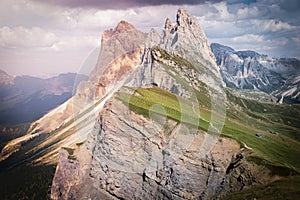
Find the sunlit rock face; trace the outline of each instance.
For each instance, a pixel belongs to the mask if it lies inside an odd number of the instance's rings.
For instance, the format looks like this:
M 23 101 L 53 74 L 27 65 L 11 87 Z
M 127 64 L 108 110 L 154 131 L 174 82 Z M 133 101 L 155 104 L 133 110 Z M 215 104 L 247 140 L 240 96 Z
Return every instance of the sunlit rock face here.
M 255 177 L 257 182 L 264 182 L 268 171 L 258 166 L 252 166 L 246 161 L 239 162 L 239 167 L 230 167 L 236 162 L 237 156 L 242 150 L 237 142 L 228 138 L 219 138 L 213 144 L 212 148 L 206 151 L 203 144 L 215 138 L 206 132 L 171 119 L 153 120 L 129 110 L 127 105 L 119 98 L 117 94 L 141 95 L 135 92 L 131 93 L 129 87 L 121 87 L 117 80 L 124 80 L 124 85 L 133 88 L 139 87 L 146 88 L 157 87 L 186 99 L 193 100 L 193 90 L 200 88 L 199 80 L 203 81 L 209 88 L 213 88 L 223 101 L 222 90 L 224 84 L 208 42 L 196 19 L 189 16 L 185 10 L 179 9 L 177 13 L 176 24 L 172 24 L 171 20 L 166 19 L 165 28 L 161 37 L 153 29 L 147 34 L 142 33 L 126 22 L 121 21 L 116 28 L 104 32 L 102 38 L 102 47 L 98 63 L 90 78 L 91 83 L 97 83 L 94 95 L 100 97 L 107 92 L 108 85 L 119 90 L 107 100 L 97 116 L 95 125 L 88 135 L 83 145 L 77 148 L 70 156 L 64 149 L 60 157 L 51 189 L 51 198 L 56 199 L 177 199 L 206 199 L 217 198 L 227 192 L 239 190 L 246 185 L 252 185 L 252 181 L 249 174 L 260 174 Z M 163 128 L 164 123 L 168 125 L 168 132 Z

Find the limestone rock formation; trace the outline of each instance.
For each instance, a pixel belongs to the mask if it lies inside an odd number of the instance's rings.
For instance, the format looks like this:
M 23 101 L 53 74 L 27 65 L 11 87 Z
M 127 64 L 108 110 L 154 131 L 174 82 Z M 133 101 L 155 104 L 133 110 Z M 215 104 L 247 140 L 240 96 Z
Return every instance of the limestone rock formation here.
M 236 141 L 228 138 L 218 138 L 217 136 L 168 118 L 164 120 L 154 121 L 140 114 L 130 111 L 130 102 L 124 103 L 117 94 L 140 95 L 131 90 L 138 87 L 158 87 L 196 103 L 198 98 L 193 97 L 194 90 L 200 90 L 200 80 L 206 83 L 207 90 L 215 92 L 206 95 L 219 96 L 219 111 L 224 100 L 222 93 L 223 83 L 208 42 L 196 19 L 189 16 L 185 10 L 179 8 L 175 27 L 167 18 L 162 38 L 152 29 L 148 35 L 139 32 L 125 22 L 120 22 L 117 28 L 105 32 L 102 39 L 104 45 L 100 54 L 98 64 L 94 70 L 91 80 L 97 81 L 100 85 L 97 90 L 98 95 L 102 84 L 109 85 L 117 79 L 123 79 L 125 87 L 115 87 L 119 92 L 108 99 L 96 119 L 95 127 L 90 131 L 84 144 L 75 151 L 70 160 L 63 150 L 56 172 L 51 190 L 51 198 L 56 199 L 197 199 L 206 199 L 217 198 L 226 192 L 238 190 L 255 182 L 263 182 L 269 171 L 256 165 L 254 169 L 260 171 L 254 182 L 250 175 L 253 171 L 244 169 L 249 163 L 239 158 L 240 153 L 244 151 Z M 98 73 L 103 73 L 108 76 L 98 79 L 93 77 Z M 111 67 L 102 71 L 103 64 L 101 59 Z M 118 37 L 112 44 L 108 37 Z M 107 62 L 106 57 L 114 58 L 113 62 Z M 216 135 L 218 126 L 213 124 L 213 128 Z M 139 45 L 143 39 L 143 48 Z M 220 116 L 216 121 L 223 121 Z M 232 165 L 240 164 L 241 168 Z M 192 109 L 188 114 L 193 115 Z M 127 34 L 122 35 L 124 29 Z M 130 67 L 125 66 L 128 61 Z M 113 48 L 115 44 L 118 51 Z M 167 131 L 165 125 L 169 126 Z
M 58 150 L 63 146 L 75 145 L 75 143 L 83 141 L 93 126 L 96 112 L 88 112 L 76 121 L 74 117 L 81 114 L 87 109 L 93 108 L 96 103 L 106 98 L 121 87 L 124 76 L 137 67 L 140 63 L 140 59 L 143 52 L 144 42 L 146 38 L 146 34 L 135 29 L 134 26 L 122 20 L 115 28 L 104 32 L 102 36 L 102 44 L 98 62 L 87 81 L 82 81 L 78 86 L 76 93 L 72 98 L 31 124 L 27 134 L 8 143 L 0 154 L 0 160 L 4 160 L 17 151 L 28 141 L 49 133 L 56 133 L 50 141 L 50 139 L 33 150 L 47 146 L 47 143 L 52 144 L 50 152 L 38 161 L 49 162 L 49 156 L 53 157 L 50 162 L 55 162 L 58 155 Z M 63 142 L 59 141 L 60 145 L 53 145 L 53 141 L 57 140 L 57 135 L 63 135 L 77 126 L 83 123 L 86 125 L 78 127 L 76 133 L 67 138 Z M 104 104 L 100 104 L 99 109 Z
M 84 145 L 75 153 L 76 157 L 75 161 L 68 159 L 65 150 L 62 154 L 54 179 L 51 193 L 53 199 L 96 199 L 106 195 L 112 198 L 123 199 L 205 199 L 216 198 L 227 192 L 239 190 L 248 185 L 252 185 L 254 175 L 257 183 L 264 182 L 268 174 L 268 170 L 257 166 L 249 167 L 249 163 L 235 158 L 242 151 L 239 144 L 232 139 L 220 138 L 210 153 L 204 156 L 200 153 L 204 137 L 208 133 L 198 130 L 196 135 L 192 136 L 184 132 L 184 127 L 173 121 L 168 122 L 173 131 L 168 135 L 162 130 L 160 124 L 144 117 L 131 112 L 120 100 L 113 98 L 107 102 L 98 119 L 99 119 Z M 233 164 L 240 165 L 240 167 L 230 168 Z M 190 146 L 185 145 L 191 140 Z M 251 174 L 256 171 L 255 175 Z
M 131 117 L 131 121 L 128 120 L 128 116 L 127 109 L 120 101 L 113 99 L 104 109 L 99 118 L 100 120 L 86 142 L 86 149 L 80 150 L 78 154 L 87 151 L 91 153 L 89 162 L 84 162 L 80 160 L 71 167 L 66 168 L 66 166 L 71 165 L 67 159 L 61 160 L 53 183 L 52 194 L 57 195 L 59 188 L 63 190 L 61 194 L 75 197 L 75 199 L 90 198 L 92 199 L 98 196 L 90 196 L 89 190 L 86 190 L 84 196 L 75 196 L 78 192 L 82 193 L 81 186 L 88 183 L 99 190 L 103 189 L 117 198 L 130 199 L 192 199 L 202 194 L 200 193 L 210 189 L 205 185 L 215 183 L 216 188 L 221 181 L 232 158 L 239 150 L 239 145 L 233 141 L 225 139 L 215 147 L 215 151 L 203 159 L 197 150 L 197 146 L 201 146 L 202 136 L 202 132 L 193 145 L 193 149 L 185 150 L 181 148 L 182 142 L 191 138 L 181 135 L 176 137 L 176 133 L 171 133 L 174 137 L 166 138 L 163 132 L 159 132 L 155 135 L 152 135 L 153 129 L 158 129 L 159 125 L 152 122 L 141 116 L 137 116 Z M 65 180 L 64 172 L 74 168 L 73 173 L 69 173 Z M 77 170 L 81 171 L 85 167 L 84 174 L 78 176 Z M 74 181 L 72 177 L 79 177 L 83 182 Z M 69 188 L 63 188 L 67 185 L 73 185 Z

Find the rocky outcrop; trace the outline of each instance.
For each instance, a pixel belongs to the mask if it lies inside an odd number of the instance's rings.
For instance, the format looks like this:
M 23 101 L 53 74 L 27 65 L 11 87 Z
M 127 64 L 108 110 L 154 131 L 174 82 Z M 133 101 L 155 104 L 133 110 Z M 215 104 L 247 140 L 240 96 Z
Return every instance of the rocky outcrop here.
M 268 174 L 268 170 L 247 162 L 241 155 L 240 145 L 232 139 L 220 138 L 209 153 L 201 155 L 203 139 L 208 134 L 198 129 L 196 135 L 188 134 L 184 125 L 171 121 L 167 121 L 172 133 L 166 134 L 158 123 L 132 112 L 119 100 L 112 98 L 105 106 L 94 129 L 83 146 L 75 153 L 77 161 L 67 159 L 64 151 L 53 180 L 52 193 L 52 199 L 96 199 L 104 195 L 119 199 L 207 199 L 216 198 L 227 192 L 240 190 L 245 187 L 257 183 L 264 182 Z M 91 190 L 96 192 L 90 193 Z
M 184 9 L 179 9 L 177 13 L 176 24 L 173 26 L 170 19 L 166 19 L 165 28 L 163 32 L 162 42 L 159 46 L 172 54 L 178 55 L 189 61 L 195 68 L 198 73 L 201 74 L 200 80 L 204 82 L 211 87 L 216 89 L 224 85 L 217 66 L 215 60 L 214 54 L 212 52 L 206 37 L 197 20 L 195 17 L 191 17 Z
M 217 137 L 218 127 L 215 123 L 211 125 L 214 130 L 213 134 L 168 118 L 161 120 L 153 120 L 130 110 L 130 102 L 120 99 L 119 94 L 136 95 L 142 95 L 131 91 L 138 87 L 159 87 L 192 102 L 198 102 L 193 98 L 194 90 L 201 90 L 200 81 L 205 81 L 208 95 L 219 96 L 218 113 L 221 116 L 223 98 L 222 93 L 223 83 L 212 53 L 204 34 L 195 18 L 189 17 L 185 10 L 179 8 L 175 27 L 167 18 L 162 38 L 152 29 L 149 34 L 145 35 L 137 31 L 129 24 L 122 22 L 114 29 L 107 31 L 103 34 L 103 42 L 104 46 L 100 55 L 105 60 L 102 64 L 100 57 L 91 79 L 98 83 L 97 90 L 98 94 L 106 94 L 100 89 L 105 85 L 114 85 L 114 89 L 121 89 L 107 100 L 96 119 L 95 125 L 82 146 L 75 150 L 74 155 L 68 155 L 63 151 L 56 171 L 51 190 L 51 198 L 56 199 L 198 199 L 213 199 L 232 191 L 240 190 L 252 184 L 265 182 L 269 175 L 269 171 L 263 167 L 248 162 L 245 158 L 247 151 L 241 148 L 237 142 L 229 138 Z M 114 82 L 121 79 L 124 85 L 132 87 L 122 87 Z M 145 36 L 142 49 L 136 44 Z M 108 42 L 110 37 L 119 38 L 114 43 Z M 99 79 L 94 78 L 98 73 L 107 75 Z M 133 31 L 133 36 L 122 35 L 123 31 L 127 33 Z M 128 43 L 126 36 L 130 39 L 134 36 L 133 44 Z M 111 50 L 113 45 L 117 46 L 118 51 Z M 105 58 L 114 58 L 110 63 Z M 103 70 L 103 66 L 108 64 L 108 68 Z M 215 103 L 212 99 L 212 111 Z M 217 120 L 222 122 L 222 117 Z
M 28 141 L 46 134 L 50 133 L 50 136 L 38 146 L 33 149 L 37 150 L 41 148 L 48 147 L 49 153 L 38 159 L 43 162 L 48 162 L 47 157 L 57 158 L 57 153 L 61 146 L 71 146 L 78 142 L 84 141 L 93 126 L 93 119 L 101 109 L 107 99 L 123 85 L 138 87 L 151 84 L 156 84 L 160 87 L 186 98 L 193 98 L 197 102 L 196 96 L 193 90 L 199 86 L 199 81 L 205 82 L 208 88 L 213 88 L 219 92 L 219 94 L 212 95 L 212 102 L 215 96 L 224 100 L 223 83 L 214 61 L 214 58 L 204 34 L 195 18 L 189 16 L 184 10 L 180 9 L 177 15 L 177 23 L 174 27 L 169 20 L 162 36 L 161 36 L 153 29 L 147 34 L 140 32 L 127 22 L 122 21 L 113 29 L 105 31 L 102 35 L 101 49 L 96 66 L 91 73 L 88 81 L 81 82 L 77 88 L 76 94 L 68 101 L 50 112 L 38 120 L 31 124 L 28 133 L 23 137 L 15 140 L 8 144 L 7 149 L 11 153 L 3 152 L 3 155 L 9 155 L 14 152 L 19 150 Z M 161 50 L 167 53 L 164 55 L 158 55 Z M 64 141 L 58 141 L 57 138 L 62 138 Z M 213 106 L 218 103 L 212 103 Z
M 112 63 L 116 62 L 117 59 L 122 60 L 122 56 L 128 55 L 142 50 L 146 38 L 146 34 L 138 30 L 132 25 L 125 21 L 121 21 L 115 28 L 116 29 L 111 29 L 103 32 L 101 42 L 101 48 L 99 56 L 98 61 L 94 69 L 90 75 L 90 81 L 93 82 L 98 83 L 102 85 L 106 85 L 105 80 L 100 79 L 106 76 L 102 76 L 110 67 L 108 66 L 115 66 Z M 124 70 L 120 72 L 118 76 L 129 71 Z M 115 77 L 110 77 L 106 80 L 110 80 Z M 140 55 L 136 57 L 140 61 Z M 135 66 L 139 63 L 133 63 L 133 66 Z M 130 65 L 130 63 L 127 64 Z
M 56 174 L 57 174 L 53 180 L 53 182 L 60 182 L 61 184 L 57 189 L 57 190 L 52 196 L 53 199 L 57 199 L 59 198 L 64 199 L 68 199 L 68 195 L 63 191 L 68 191 L 72 185 L 77 184 L 78 184 L 79 180 L 79 177 L 83 175 L 83 170 L 79 166 L 79 164 L 77 160 L 71 160 L 69 154 L 67 150 L 62 150 L 60 154 L 60 158 L 57 169 L 56 170 Z
M 43 132 L 47 132 L 56 128 L 70 120 L 75 115 L 79 113 L 99 100 L 109 93 L 121 79 L 123 75 L 129 73 L 131 69 L 135 69 L 140 62 L 140 58 L 142 53 L 142 49 L 146 36 L 145 34 L 135 29 L 132 25 L 122 20 L 116 27 L 117 28 L 105 31 L 102 35 L 101 49 L 97 63 L 90 75 L 89 80 L 81 82 L 78 87 L 76 93 L 69 103 L 63 105 L 59 108 L 60 112 L 56 111 L 54 115 L 50 113 L 44 116 L 43 118 L 32 124 L 31 132 L 38 130 L 43 130 Z M 72 112 L 68 112 L 69 109 Z M 54 124 L 51 126 L 48 124 Z
M 273 181 L 277 177 L 272 177 L 270 171 L 266 166 L 258 165 L 252 162 L 247 161 L 247 156 L 252 153 L 247 150 L 245 150 L 241 153 L 237 154 L 235 158 L 228 167 L 226 171 L 226 175 L 222 184 L 222 190 L 223 194 L 220 196 L 230 193 L 240 191 L 244 189 L 246 189 L 256 185 L 264 185 Z
M 104 104 L 104 99 L 111 95 L 122 86 L 126 76 L 140 64 L 144 46 L 144 42 L 146 39 L 146 34 L 139 31 L 127 22 L 122 21 L 113 29 L 103 32 L 101 49 L 98 62 L 87 81 L 83 81 L 79 84 L 75 95 L 65 103 L 54 109 L 42 117 L 31 124 L 27 134 L 8 143 L 0 155 L 0 161 L 5 159 L 20 149 L 28 141 L 49 133 L 55 133 L 52 140 L 48 139 L 49 142 L 46 141 L 36 148 L 42 148 L 50 144 L 56 147 L 51 151 L 51 157 L 57 157 L 57 153 L 61 146 L 75 145 L 75 143 L 85 140 L 87 133 L 91 131 L 94 121 L 92 117 L 95 113 L 93 110 L 88 112 L 86 110 L 93 108 L 96 103 L 103 102 L 97 109 L 101 109 Z M 53 145 L 53 141 L 57 141 L 56 138 L 62 135 L 69 135 L 65 133 L 75 128 L 77 129 L 76 133 L 67 138 L 63 137 L 63 143 L 59 141 L 60 145 Z M 77 125 L 87 121 L 91 122 L 82 127 Z M 48 163 L 48 156 L 41 158 Z M 75 117 L 81 114 L 81 117 Z

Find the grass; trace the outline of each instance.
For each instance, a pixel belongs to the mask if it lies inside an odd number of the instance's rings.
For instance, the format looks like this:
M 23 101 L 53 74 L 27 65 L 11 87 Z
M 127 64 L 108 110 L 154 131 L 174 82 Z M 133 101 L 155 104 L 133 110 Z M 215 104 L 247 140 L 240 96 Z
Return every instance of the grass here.
M 264 103 L 260 103 L 256 101 L 242 98 L 235 95 L 229 90 L 227 90 L 227 98 L 230 102 L 227 106 L 227 114 L 222 134 L 222 136 L 232 138 L 236 140 L 242 145 L 246 145 L 254 150 L 253 156 L 246 158 L 250 161 L 266 166 L 275 174 L 286 176 L 300 172 L 300 165 L 299 161 L 300 153 L 300 147 L 299 143 L 300 139 L 300 118 L 300 105 L 277 105 Z M 58 145 L 60 141 L 75 133 L 76 129 L 73 119 L 52 132 L 42 135 L 28 142 L 22 149 L 0 165 L 0 179 L 1 185 L 0 189 L 1 199 L 47 199 L 49 196 L 49 189 L 55 170 L 55 166 L 29 166 L 23 167 L 24 163 L 28 163 L 52 150 Z M 134 92 L 133 95 L 125 92 L 121 92 L 117 93 L 117 98 L 130 108 L 130 110 L 160 123 L 163 117 L 167 118 L 166 122 L 163 126 L 164 133 L 169 136 L 173 129 L 169 125 L 177 123 L 167 123 L 170 121 L 180 122 L 185 124 L 203 130 L 207 132 L 212 115 L 219 111 L 211 111 L 212 106 L 209 91 L 213 91 L 205 83 L 199 82 L 196 90 L 192 90 L 196 95 L 197 101 L 190 99 L 186 100 L 171 93 L 157 87 L 147 88 L 127 88 Z M 160 51 L 163 59 L 175 61 L 182 72 L 195 69 L 192 63 L 176 55 L 171 55 L 161 49 L 155 49 Z M 194 77 L 188 77 L 188 74 L 184 74 L 185 80 L 171 72 L 170 75 L 184 87 L 191 88 L 189 81 Z M 76 116 L 75 120 L 80 118 L 90 111 L 102 101 L 100 99 L 96 104 L 91 106 L 83 112 Z M 75 161 L 74 149 L 66 147 L 63 148 L 69 152 L 68 158 Z M 35 151 L 29 151 L 45 141 L 49 142 L 44 147 Z M 265 187 L 257 188 L 258 194 L 266 194 Z M 254 135 L 258 132 L 265 133 L 265 137 L 259 138 Z M 247 196 L 256 190 L 250 190 L 243 193 L 238 194 Z M 56 138 L 55 136 L 70 125 L 69 129 Z M 284 189 L 285 182 L 280 183 L 275 188 Z M 159 63 L 164 67 L 170 71 L 175 70 L 162 63 Z M 89 118 L 76 125 L 83 127 Z M 277 131 L 279 135 L 270 134 L 268 130 Z M 299 178 L 293 182 L 299 186 Z M 80 142 L 75 145 L 80 146 L 84 143 Z M 9 169 L 13 165 L 18 167 Z M 232 199 L 236 198 L 233 193 Z M 154 107 L 158 104 L 161 107 Z M 297 191 L 295 186 L 293 191 Z
M 149 114 L 149 110 L 159 115 L 164 115 L 165 113 L 167 118 L 179 122 L 197 127 L 203 130 L 207 130 L 209 125 L 207 121 L 208 119 L 205 120 L 198 117 L 200 113 L 198 109 L 193 109 L 192 103 L 177 96 L 171 93 L 157 87 L 151 88 L 140 88 L 136 89 L 133 95 L 126 93 L 120 91 L 117 95 L 117 99 L 121 100 L 124 103 L 129 106 L 130 110 L 131 110 L 145 117 L 150 118 Z M 165 109 L 156 110 L 151 108 L 157 104 L 161 105 Z
M 300 120 L 298 116 L 300 115 L 300 105 L 281 105 L 269 103 L 263 103 L 253 100 L 241 98 L 236 96 L 229 91 L 227 91 L 227 97 L 230 103 L 227 113 L 227 119 L 224 127 L 223 134 L 236 139 L 241 142 L 254 149 L 254 156 L 263 160 L 275 166 L 282 166 L 298 172 L 299 174 L 300 166 L 299 158 L 300 154 L 300 145 L 299 140 L 300 136 L 299 131 Z M 264 133 L 265 137 L 261 138 L 257 138 L 254 134 L 258 132 Z M 269 130 L 275 131 L 279 133 L 279 135 L 269 134 Z
M 152 51 L 155 51 L 160 53 L 160 57 L 161 59 L 155 60 L 159 63 L 165 65 L 161 60 L 162 59 L 170 61 L 175 62 L 180 69 L 185 72 L 184 76 L 189 76 L 186 72 L 190 71 L 194 71 L 200 74 L 207 74 L 205 75 L 215 78 L 217 81 L 218 77 L 215 74 L 215 73 L 210 70 L 207 66 L 211 66 L 211 63 L 208 61 L 204 61 L 204 63 L 199 63 L 199 61 L 194 59 L 194 57 L 189 57 L 188 60 L 180 56 L 175 54 L 171 54 L 165 50 L 159 47 L 155 46 L 156 47 L 152 47 Z M 180 52 L 182 51 L 181 47 L 180 49 L 177 49 L 179 54 L 182 55 L 187 55 L 190 53 L 186 52 Z M 201 56 L 203 55 L 199 54 L 195 57 L 203 57 Z M 170 66 L 168 65 L 168 67 L 172 67 Z
M 265 104 L 255 101 L 242 99 L 231 94 L 227 95 L 227 97 L 231 103 L 227 110 L 227 114 L 222 132 L 222 136 L 229 137 L 237 140 L 240 144 L 245 145 L 253 149 L 253 157 L 264 161 L 259 164 L 267 164 L 273 167 L 274 174 L 283 170 L 288 168 L 290 172 L 300 172 L 300 164 L 299 160 L 300 154 L 300 143 L 297 141 L 299 128 L 287 123 L 281 122 L 276 122 L 273 118 L 288 119 L 297 121 L 295 114 L 299 111 L 297 106 L 293 107 L 286 105 Z M 134 91 L 133 95 L 123 92 L 117 93 L 117 98 L 127 105 L 131 111 L 149 118 L 149 111 L 153 105 L 158 104 L 164 108 L 165 113 L 161 110 L 151 110 L 159 115 L 166 114 L 166 118 L 199 128 L 207 132 L 212 112 L 209 103 L 210 99 L 209 95 L 205 95 L 205 90 L 197 92 L 198 100 L 207 106 L 193 106 L 192 102 L 184 99 L 157 87 L 151 88 L 130 88 Z M 258 138 L 255 134 L 259 132 L 264 133 L 266 137 Z M 280 133 L 278 136 L 268 132 L 268 130 L 278 131 Z M 273 112 L 273 117 L 269 117 Z M 241 107 L 236 107 L 237 104 Z M 200 113 L 199 115 L 194 113 Z
M 191 69 L 194 69 L 194 66 L 187 60 L 179 56 L 169 54 L 168 52 L 163 49 L 162 49 L 158 47 L 153 47 L 152 50 L 158 51 L 160 54 L 162 59 L 167 60 L 171 60 L 175 62 L 180 66 L 182 67 L 185 66 Z
M 84 143 L 84 141 L 76 143 L 76 147 L 77 145 L 78 147 L 83 145 Z
M 68 153 L 68 159 L 71 160 L 76 160 L 76 158 L 74 154 L 74 149 L 72 148 L 66 147 L 62 147 L 62 149 L 66 150 Z
M 275 200 L 280 199 L 291 200 L 298 199 L 300 195 L 300 190 L 299 192 L 300 184 L 300 177 L 298 176 L 294 176 L 278 180 L 266 185 L 254 186 L 248 189 L 230 194 L 220 199 L 225 200 L 239 200 L 241 199 L 248 200 L 258 199 L 256 200 L 262 199 Z
M 69 155 L 73 155 L 74 153 L 74 149 L 72 148 L 67 147 L 63 147 L 61 148 L 67 151 Z

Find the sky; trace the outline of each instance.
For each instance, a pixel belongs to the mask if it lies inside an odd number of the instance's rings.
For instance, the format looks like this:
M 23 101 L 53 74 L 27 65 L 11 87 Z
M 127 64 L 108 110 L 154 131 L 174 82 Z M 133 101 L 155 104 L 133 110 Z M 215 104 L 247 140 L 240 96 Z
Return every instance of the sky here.
M 80 72 L 89 55 L 99 49 L 102 31 L 115 27 L 119 21 L 126 20 L 142 31 L 147 32 L 153 27 L 159 31 L 163 28 L 165 20 L 168 16 L 175 23 L 176 12 L 178 8 L 185 8 L 191 15 L 196 16 L 210 43 L 217 42 L 231 47 L 237 50 L 252 50 L 275 57 L 293 57 L 300 58 L 300 0 L 236 0 L 224 1 L 216 0 L 212 1 L 194 0 L 149 0 L 145 1 L 133 0 L 125 0 L 119 1 L 107 0 L 0 0 L 0 68 L 12 75 L 26 75 L 46 77 L 68 72 Z

